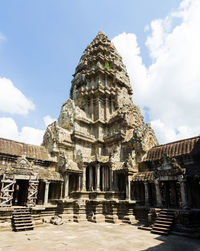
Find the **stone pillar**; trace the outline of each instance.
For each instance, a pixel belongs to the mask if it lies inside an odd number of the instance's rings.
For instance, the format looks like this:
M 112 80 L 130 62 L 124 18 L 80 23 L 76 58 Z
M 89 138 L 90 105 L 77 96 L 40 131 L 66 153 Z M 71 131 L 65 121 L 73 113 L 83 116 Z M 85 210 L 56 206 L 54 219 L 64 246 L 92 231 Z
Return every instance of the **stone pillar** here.
M 60 199 L 64 198 L 63 197 L 63 182 L 61 180 L 60 187 Z
M 82 190 L 85 191 L 86 191 L 86 166 L 83 166 L 82 179 Z
M 68 198 L 69 194 L 69 175 L 67 174 L 65 174 L 64 179 L 64 198 Z
M 155 184 L 156 194 L 157 207 L 162 207 L 162 199 L 159 185 L 159 181 L 157 180 L 155 180 Z
M 109 187 L 108 180 L 108 174 L 109 176 L 108 171 L 108 167 L 106 167 L 105 170 L 105 186 L 106 192 L 108 189 L 108 185 Z
M 108 120 L 109 114 L 109 102 L 108 97 L 105 97 L 105 120 Z
M 149 195 L 148 182 L 144 182 L 145 192 L 145 206 L 149 206 Z
M 102 170 L 102 191 L 105 191 L 105 175 L 104 174 L 105 168 L 103 165 Z
M 49 186 L 50 182 L 49 181 L 45 181 L 45 187 L 44 200 L 44 204 L 48 204 L 48 198 L 49 190 Z
M 126 199 L 129 200 L 131 199 L 130 193 L 131 193 L 130 181 L 130 177 L 127 173 L 126 186 Z
M 111 166 L 110 168 L 110 191 L 114 190 L 113 189 L 113 171 Z
M 92 191 L 93 189 L 93 173 L 92 166 L 90 166 L 89 169 L 89 190 Z
M 78 189 L 77 187 L 78 191 L 81 191 L 81 175 L 79 173 L 78 178 Z
M 97 183 L 96 186 L 97 184 L 96 190 L 99 191 L 100 191 L 100 164 L 97 164 L 96 169 L 96 179 L 97 177 L 96 181 L 97 179 Z
M 111 99 L 111 115 L 114 111 L 114 101 L 115 100 Z
M 182 179 L 178 182 L 180 182 L 180 187 L 181 197 L 182 207 L 185 208 L 187 207 L 187 200 L 186 193 L 185 184 L 185 180 Z
M 93 102 L 93 97 L 91 97 L 90 109 L 91 115 L 91 119 L 93 120 L 94 119 L 94 115 Z
M 104 167 L 104 189 L 106 192 L 107 188 L 107 167 Z

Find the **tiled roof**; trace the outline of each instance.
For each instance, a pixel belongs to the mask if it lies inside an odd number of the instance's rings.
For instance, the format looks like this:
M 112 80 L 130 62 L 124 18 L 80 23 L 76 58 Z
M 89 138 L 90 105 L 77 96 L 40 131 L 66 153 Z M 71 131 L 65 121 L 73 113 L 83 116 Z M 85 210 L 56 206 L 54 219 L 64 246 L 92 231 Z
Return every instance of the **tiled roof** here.
M 45 147 L 41 146 L 26 144 L 21 142 L 17 142 L 12 140 L 0 138 L 0 154 L 4 154 L 16 156 L 20 156 L 24 155 L 28 158 L 30 158 L 45 161 L 50 161 L 54 160 L 49 156 L 47 149 Z
M 152 171 L 147 171 L 145 172 L 141 172 L 137 173 L 133 176 L 132 181 L 136 182 L 137 181 L 153 181 L 154 179 L 154 172 Z
M 199 153 L 200 155 L 200 136 L 196 136 L 198 137 L 195 137 L 178 141 L 169 143 L 167 144 L 161 145 L 154 147 L 148 151 L 145 161 L 152 161 L 161 159 L 163 156 L 163 154 L 165 154 L 169 157 L 173 157 L 182 155 L 187 154 L 195 154 Z

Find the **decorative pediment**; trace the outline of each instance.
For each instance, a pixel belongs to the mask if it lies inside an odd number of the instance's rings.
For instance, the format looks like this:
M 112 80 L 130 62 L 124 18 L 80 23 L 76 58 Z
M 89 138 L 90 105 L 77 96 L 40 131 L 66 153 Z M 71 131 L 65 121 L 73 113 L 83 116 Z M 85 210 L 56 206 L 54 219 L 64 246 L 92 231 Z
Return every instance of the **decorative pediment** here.
M 154 171 L 155 177 L 171 176 L 175 176 L 184 174 L 185 173 L 185 169 L 181 168 L 181 167 L 176 158 L 172 158 L 168 157 L 164 152 L 162 159 L 160 161 L 160 166 Z
M 25 170 L 31 170 L 32 172 L 33 168 L 33 163 L 28 161 L 25 155 L 22 155 L 19 159 L 18 157 L 17 166 L 16 164 L 16 169 Z

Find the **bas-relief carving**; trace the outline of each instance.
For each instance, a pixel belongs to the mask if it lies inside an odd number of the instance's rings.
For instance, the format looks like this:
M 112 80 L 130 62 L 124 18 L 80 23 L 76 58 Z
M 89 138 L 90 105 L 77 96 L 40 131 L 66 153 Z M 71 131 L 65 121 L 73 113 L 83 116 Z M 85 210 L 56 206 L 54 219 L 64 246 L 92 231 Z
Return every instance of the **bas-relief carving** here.
M 155 168 L 154 173 L 155 177 L 160 177 L 158 178 L 167 177 L 172 177 L 170 176 L 178 177 L 180 175 L 184 175 L 185 171 L 185 169 L 181 167 L 181 166 L 178 162 L 176 158 L 171 158 L 169 157 L 165 154 L 163 154 L 163 156 L 161 160 L 158 162 L 160 162 L 160 166 L 156 169 Z

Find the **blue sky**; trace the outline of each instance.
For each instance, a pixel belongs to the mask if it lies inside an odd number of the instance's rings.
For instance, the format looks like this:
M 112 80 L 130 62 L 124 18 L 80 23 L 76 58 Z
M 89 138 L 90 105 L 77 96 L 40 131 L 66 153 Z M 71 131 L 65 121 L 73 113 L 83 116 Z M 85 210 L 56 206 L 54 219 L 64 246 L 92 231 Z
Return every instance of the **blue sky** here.
M 103 1 L 80 0 L 74 1 L 58 0 L 60 1 L 46 0 L 41 1 L 9 0 L 5 1 L 1 0 L 0 5 L 1 12 L 0 19 L 0 77 L 11 80 L 14 86 L 23 93 L 26 98 L 32 101 L 36 109 L 30 109 L 25 115 L 14 112 L 9 112 L 0 110 L 0 117 L 8 118 L 12 118 L 18 127 L 19 132 L 25 127 L 31 127 L 40 130 L 44 130 L 45 126 L 43 118 L 48 115 L 53 118 L 57 118 L 59 114 L 62 103 L 69 97 L 69 93 L 72 77 L 79 60 L 87 44 L 91 42 L 99 30 L 104 30 L 108 37 L 112 39 L 122 33 L 135 35 L 137 39 L 137 45 L 140 49 L 140 56 L 145 67 L 149 68 L 155 60 L 151 55 L 150 50 L 150 46 L 145 45 L 148 39 L 153 33 L 153 27 L 147 29 L 147 25 L 150 25 L 153 20 L 163 20 L 169 15 L 178 9 L 181 1 L 175 0 L 162 1 L 156 0 L 149 1 L 145 0 Z M 172 22 L 174 26 L 178 26 L 180 21 L 178 18 Z M 7 99 L 13 99 L 8 94 Z M 144 101 L 143 99 L 143 106 L 147 106 Z M 137 103 L 141 105 L 142 101 Z

